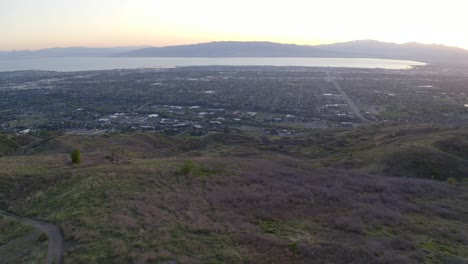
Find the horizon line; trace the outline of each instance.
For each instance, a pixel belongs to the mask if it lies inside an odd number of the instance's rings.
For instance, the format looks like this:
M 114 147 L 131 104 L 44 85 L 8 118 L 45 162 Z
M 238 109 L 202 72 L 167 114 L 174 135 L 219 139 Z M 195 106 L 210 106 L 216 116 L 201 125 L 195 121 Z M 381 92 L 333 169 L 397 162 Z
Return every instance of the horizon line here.
M 291 45 L 304 46 L 315 47 L 325 45 L 329 45 L 343 43 L 358 42 L 362 42 L 366 41 L 371 42 L 375 42 L 388 44 L 403 45 L 411 44 L 428 45 L 443 46 L 447 47 L 463 49 L 468 51 L 468 48 L 464 48 L 459 46 L 455 46 L 439 43 L 423 43 L 414 41 L 406 42 L 397 42 L 383 41 L 372 39 L 358 39 L 356 40 L 342 41 L 318 44 L 314 45 L 310 44 L 286 43 L 287 42 L 277 42 L 266 40 L 245 41 L 239 40 L 216 40 L 212 41 L 202 42 L 187 44 L 181 44 L 160 46 L 146 45 L 130 45 L 108 46 L 88 46 L 84 45 L 60 46 L 53 46 L 44 48 L 36 49 L 22 49 L 0 50 L 0 52 L 34 52 L 43 50 L 54 49 L 80 48 L 99 49 L 115 49 L 122 48 L 120 49 L 131 48 L 138 48 L 142 49 L 147 48 L 161 48 L 179 46 L 201 45 L 202 44 L 230 42 L 245 43 L 271 43 L 285 45 Z

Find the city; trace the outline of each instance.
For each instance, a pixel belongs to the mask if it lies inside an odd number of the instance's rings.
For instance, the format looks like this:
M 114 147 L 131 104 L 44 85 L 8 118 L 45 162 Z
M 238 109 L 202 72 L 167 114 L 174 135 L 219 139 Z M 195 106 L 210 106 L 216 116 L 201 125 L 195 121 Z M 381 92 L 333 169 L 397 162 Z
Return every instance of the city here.
M 240 132 L 286 136 L 305 132 L 314 129 L 340 127 L 353 127 L 368 123 L 382 123 L 411 124 L 424 123 L 459 126 L 468 124 L 468 98 L 465 85 L 468 81 L 468 69 L 458 68 L 450 70 L 433 66 L 420 66 L 406 70 L 363 69 L 347 68 L 264 67 L 209 66 L 150 69 L 74 72 L 54 72 L 32 71 L 0 73 L 0 130 L 9 133 L 23 133 L 60 132 L 72 134 L 92 134 L 110 132 L 150 131 L 176 134 L 202 135 L 215 132 Z

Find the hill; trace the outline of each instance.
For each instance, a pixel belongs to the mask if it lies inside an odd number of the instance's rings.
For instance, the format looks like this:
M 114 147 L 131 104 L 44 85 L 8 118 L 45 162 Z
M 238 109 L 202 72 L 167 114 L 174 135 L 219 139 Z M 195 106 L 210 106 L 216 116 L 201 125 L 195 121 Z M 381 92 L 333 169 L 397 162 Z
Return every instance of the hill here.
M 18 147 L 17 143 L 9 137 L 5 135 L 0 134 L 0 157 L 4 156 L 5 155 L 10 154 L 15 151 Z
M 315 159 L 316 164 L 320 166 L 339 168 L 347 170 L 351 169 L 373 174 L 395 177 L 404 177 L 433 179 L 445 181 L 450 178 L 461 180 L 466 179 L 468 174 L 468 128 L 452 129 L 424 125 L 392 126 L 371 125 L 351 130 L 318 132 L 289 143 L 293 146 L 289 152 Z
M 212 58 L 235 57 L 239 58 L 246 57 L 293 57 L 326 58 L 367 58 L 412 60 L 430 63 L 457 64 L 468 64 L 468 50 L 449 46 L 413 43 L 399 44 L 382 42 L 371 40 L 358 40 L 347 42 L 315 46 L 305 45 L 283 44 L 279 43 L 258 41 L 254 42 L 228 41 L 161 47 L 129 47 L 99 48 L 77 47 L 43 49 L 35 51 L 22 51 L 0 52 L 0 59 L 42 58 L 53 57 L 110 57 L 197 57 Z
M 4 51 L 0 52 L 0 59 L 25 59 L 38 58 L 71 57 L 104 57 L 127 52 L 138 49 L 145 48 L 143 47 L 125 47 L 103 48 L 76 47 L 75 47 L 65 47 L 61 48 L 51 48 L 36 50 L 26 50 L 12 51 L 8 52 Z
M 214 42 L 190 45 L 185 45 L 162 47 L 154 47 L 137 50 L 122 54 L 122 56 L 153 57 L 338 57 L 349 56 L 346 52 L 327 51 L 313 46 L 305 46 L 289 44 L 282 44 L 270 42 L 242 42 L 229 41 L 225 42 Z
M 214 134 L 200 137 L 168 136 L 157 134 L 58 135 L 44 139 L 32 138 L 18 140 L 17 150 L 0 159 L 0 209 L 58 224 L 63 228 L 65 237 L 65 261 L 72 263 L 353 263 L 463 263 L 468 260 L 468 226 L 464 220 L 468 217 L 468 202 L 465 167 L 467 155 L 465 147 L 468 133 L 466 129 L 423 126 L 394 126 L 370 125 L 354 129 L 322 130 L 293 138 L 257 137 L 239 134 Z M 6 228 L 10 224 L 0 221 L 2 231 L 0 253 L 12 260 L 18 259 L 14 252 L 1 251 L 17 241 L 29 241 L 36 255 L 44 243 L 31 241 L 29 231 L 19 226 L 11 229 Z M 421 168 L 433 168 L 431 164 L 412 162 L 420 160 L 439 161 L 438 173 L 450 168 L 452 160 L 438 158 L 448 156 L 460 166 L 459 174 L 437 175 L 418 173 Z M 81 165 L 71 166 L 68 152 L 74 148 L 80 148 L 84 159 Z M 446 181 L 447 175 L 459 179 Z M 22 259 L 32 258 L 21 254 Z
M 313 46 L 284 44 L 268 42 L 214 42 L 190 45 L 145 48 L 121 54 L 118 56 L 153 57 L 315 57 L 338 58 L 372 58 L 413 60 L 432 63 L 468 64 L 468 51 L 460 48 L 451 47 L 440 45 L 430 45 L 414 43 L 400 44 L 390 43 L 368 40 L 362 40 L 360 41 L 355 41 L 324 45 Z
M 468 51 L 461 48 L 447 46 L 443 45 L 412 43 L 399 44 L 393 43 L 388 43 L 371 40 L 360 40 L 355 41 L 324 45 L 317 46 L 317 47 L 324 50 L 336 52 L 345 52 L 354 54 L 359 56 L 373 58 L 396 59 L 413 60 L 432 63 L 441 63 L 464 64 L 468 63 Z

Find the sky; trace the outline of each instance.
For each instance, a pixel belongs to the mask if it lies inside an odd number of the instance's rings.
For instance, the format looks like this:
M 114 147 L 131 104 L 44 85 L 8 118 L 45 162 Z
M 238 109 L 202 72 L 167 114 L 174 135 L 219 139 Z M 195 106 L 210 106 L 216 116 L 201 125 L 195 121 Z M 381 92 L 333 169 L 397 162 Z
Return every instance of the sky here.
M 213 41 L 269 41 L 287 43 L 315 45 L 363 39 L 371 39 L 398 43 L 413 42 L 443 44 L 461 47 L 468 49 L 467 17 L 468 0 L 284 0 L 279 1 L 273 0 L 0 0 L 0 50 L 9 50 L 38 49 L 52 47 L 87 46 L 92 47 L 129 46 L 162 46 L 199 43 Z

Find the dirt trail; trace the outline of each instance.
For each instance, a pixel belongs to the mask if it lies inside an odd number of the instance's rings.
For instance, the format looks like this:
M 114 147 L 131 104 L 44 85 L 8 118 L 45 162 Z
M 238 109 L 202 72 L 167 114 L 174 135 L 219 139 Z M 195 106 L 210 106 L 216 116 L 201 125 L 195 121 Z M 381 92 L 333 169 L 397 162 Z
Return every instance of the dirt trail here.
M 4 211 L 0 211 L 0 215 L 1 215 L 15 219 L 33 227 L 43 232 L 47 235 L 48 239 L 48 248 L 46 264 L 63 264 L 64 248 L 64 242 L 63 233 L 60 227 L 52 224 L 39 221 L 32 219 L 20 217 Z

